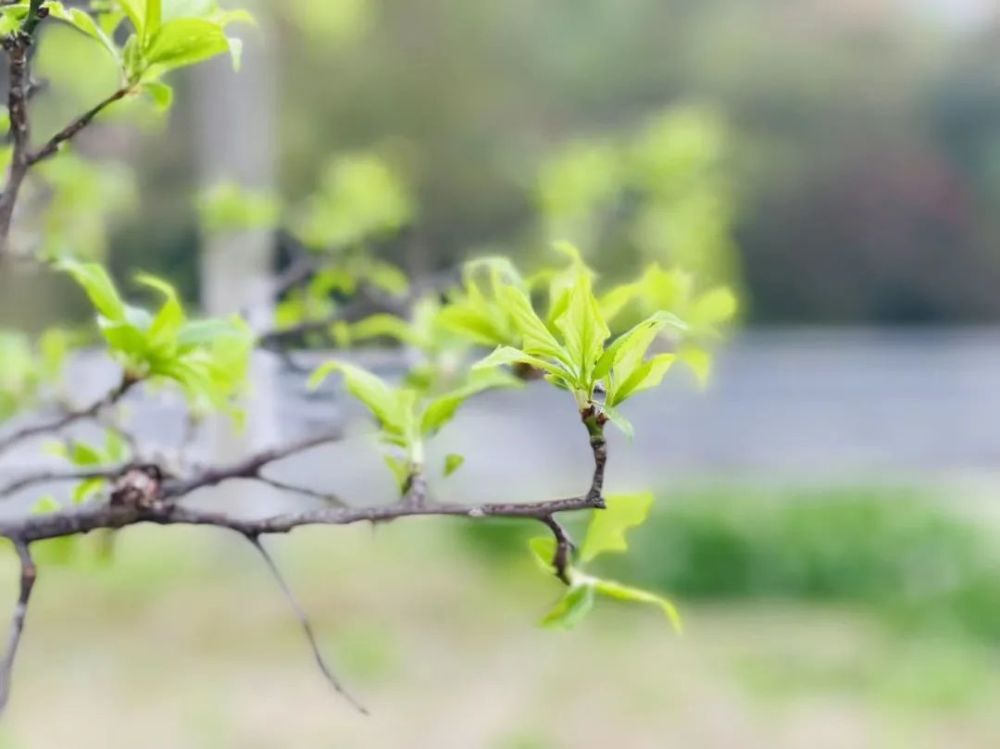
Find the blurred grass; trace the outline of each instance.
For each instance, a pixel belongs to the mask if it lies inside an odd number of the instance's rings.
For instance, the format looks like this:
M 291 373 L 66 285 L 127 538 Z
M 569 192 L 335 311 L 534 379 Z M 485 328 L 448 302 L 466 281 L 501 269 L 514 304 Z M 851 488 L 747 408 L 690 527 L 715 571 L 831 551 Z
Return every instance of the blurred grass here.
M 952 515 L 921 494 L 900 490 L 776 493 L 756 488 L 697 488 L 664 497 L 650 525 L 637 534 L 633 553 L 607 570 L 620 577 L 679 591 L 688 634 L 677 639 L 656 613 L 606 604 L 572 633 L 541 631 L 534 624 L 558 593 L 558 585 L 539 574 L 519 540 L 536 529 L 452 521 L 415 521 L 376 528 L 310 529 L 270 542 L 342 677 L 375 713 L 368 720 L 354 714 L 322 681 L 310 661 L 296 624 L 253 550 L 238 538 L 201 529 L 136 528 L 119 536 L 111 566 L 86 553 L 73 567 L 44 565 L 0 738 L 3 749 L 46 747 L 187 747 L 220 749 L 429 746 L 460 749 L 574 749 L 615 745 L 641 749 L 670 745 L 708 747 L 994 747 L 1000 744 L 998 653 L 992 640 L 949 626 L 898 627 L 877 593 L 928 574 L 920 564 L 892 564 L 881 557 L 932 554 L 926 562 L 958 554 L 957 570 L 978 569 L 990 532 Z M 10 562 L 3 567 L 1 594 L 13 602 L 16 572 Z M 721 560 L 759 568 L 728 583 Z M 690 566 L 707 557 L 716 565 L 709 575 Z
M 987 522 L 978 522 L 946 506 L 928 491 L 905 487 L 866 487 L 786 488 L 715 485 L 664 493 L 646 524 L 632 533 L 629 553 L 603 563 L 606 573 L 684 599 L 833 601 L 868 607 L 904 628 L 978 637 L 1000 644 L 1000 555 L 997 551 L 998 530 Z M 472 548 L 494 558 L 519 549 L 529 532 L 521 526 L 481 524 L 463 530 Z

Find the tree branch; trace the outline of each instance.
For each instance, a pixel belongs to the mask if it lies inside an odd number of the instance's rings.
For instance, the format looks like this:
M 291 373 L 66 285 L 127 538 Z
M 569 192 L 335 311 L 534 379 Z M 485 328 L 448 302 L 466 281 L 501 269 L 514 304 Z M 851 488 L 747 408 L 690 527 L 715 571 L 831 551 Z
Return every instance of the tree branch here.
M 288 483 L 269 477 L 262 475 L 257 475 L 255 478 L 265 484 L 277 490 L 315 499 L 320 500 L 331 505 L 342 507 L 350 507 L 345 501 L 333 494 L 328 492 L 324 492 L 301 486 Z
M 0 487 L 0 499 L 4 498 L 26 488 L 40 484 L 51 483 L 68 483 L 100 478 L 113 480 L 124 474 L 133 465 L 129 464 L 110 468 L 98 468 L 89 470 L 63 471 L 47 470 L 23 475 L 5 484 Z
M 205 468 L 193 476 L 173 483 L 165 487 L 163 497 L 168 500 L 182 497 L 198 489 L 211 487 L 232 479 L 253 479 L 260 480 L 275 487 L 308 495 L 310 490 L 294 487 L 272 479 L 262 477 L 261 471 L 268 465 L 301 452 L 342 439 L 342 433 L 338 430 L 305 438 L 284 446 L 267 449 L 231 465 L 215 468 Z M 321 495 L 329 499 L 330 495 Z
M 27 543 L 20 539 L 14 537 L 13 542 L 19 557 L 21 568 L 20 589 L 15 610 L 12 617 L 7 647 L 3 659 L 0 663 L 0 713 L 6 706 L 10 697 L 12 678 L 12 672 L 22 633 L 32 590 L 36 579 L 36 568 Z
M 250 534 L 245 537 L 260 554 L 275 580 L 278 584 L 304 632 L 312 654 L 317 665 L 324 676 L 334 689 L 362 714 L 369 715 L 368 711 L 341 683 L 327 663 L 321 652 L 310 622 L 302 607 L 278 567 L 276 563 L 258 536 Z
M 549 515 L 540 519 L 552 532 L 556 541 L 556 548 L 552 562 L 557 577 L 566 585 L 570 585 L 569 569 L 571 564 L 574 545 L 568 533 L 562 525 L 557 521 L 553 515 Z
M 30 76 L 28 66 L 31 35 L 19 31 L 4 40 L 4 47 L 7 53 L 9 70 L 8 103 L 12 144 L 11 158 L 4 190 L 0 197 L 0 256 L 6 251 L 14 208 L 23 182 L 29 169 L 28 152 L 30 145 L 30 123 L 27 110 L 27 105 Z M 37 7 L 33 15 L 30 11 L 25 23 L 25 29 L 33 16 L 37 17 Z M 38 4 L 33 0 L 32 7 Z
M 28 426 L 0 438 L 0 454 L 11 448 L 22 441 L 39 435 L 60 431 L 66 427 L 83 420 L 96 417 L 102 410 L 116 403 L 124 397 L 132 387 L 139 383 L 137 379 L 124 375 L 120 383 L 101 398 L 85 408 L 78 410 L 72 410 L 52 421 Z
M 532 520 L 544 524 L 555 535 L 556 547 L 553 564 L 557 577 L 569 585 L 573 543 L 556 516 L 561 513 L 604 508 L 602 489 L 607 454 L 603 433 L 604 421 L 594 408 L 581 413 L 589 434 L 594 458 L 594 471 L 588 491 L 582 496 L 530 503 L 491 503 L 467 505 L 429 501 L 425 486 L 411 487 L 404 501 L 386 505 L 365 507 L 331 506 L 305 511 L 247 519 L 181 505 L 180 501 L 195 491 L 235 479 L 259 480 L 274 487 L 334 500 L 328 496 L 266 477 L 261 473 L 267 465 L 308 449 L 339 440 L 340 432 L 313 436 L 282 447 L 265 450 L 226 467 L 207 468 L 186 479 L 167 479 L 161 483 L 162 469 L 155 465 L 134 467 L 123 475 L 118 470 L 119 484 L 134 472 L 141 487 L 115 486 L 108 501 L 63 509 L 50 514 L 34 515 L 15 520 L 0 521 L 0 536 L 12 540 L 18 550 L 22 565 L 21 594 L 13 622 L 10 644 L 3 667 L 0 697 L 4 701 L 9 690 L 9 678 L 35 574 L 28 548 L 32 542 L 102 530 L 116 530 L 140 524 L 209 526 L 234 531 L 246 537 L 261 554 L 284 593 L 304 631 L 317 664 L 328 681 L 361 712 L 367 712 L 342 686 L 323 658 L 307 617 L 259 537 L 266 534 L 285 534 L 303 526 L 386 522 L 409 517 L 463 517 L 472 519 L 501 518 Z M 48 479 L 60 480 L 87 477 L 112 477 L 106 472 L 63 474 L 41 473 L 15 480 L 10 486 L 17 488 Z M 115 400 L 127 387 L 120 387 L 100 401 Z M 102 407 L 96 404 L 82 413 L 96 413 Z
M 127 96 L 131 91 L 130 87 L 125 86 L 117 90 L 86 112 L 73 120 L 57 133 L 50 138 L 47 142 L 36 151 L 27 156 L 27 166 L 30 167 L 56 154 L 61 145 L 69 141 L 93 121 L 93 119 L 109 106 Z

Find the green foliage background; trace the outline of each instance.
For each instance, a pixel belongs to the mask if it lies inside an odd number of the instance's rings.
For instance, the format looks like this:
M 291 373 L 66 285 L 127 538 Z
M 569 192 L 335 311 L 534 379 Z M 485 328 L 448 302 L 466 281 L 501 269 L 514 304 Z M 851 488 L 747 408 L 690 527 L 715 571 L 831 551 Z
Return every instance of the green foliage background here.
M 1000 312 L 994 289 L 1000 277 L 1000 223 L 990 207 L 1000 195 L 996 61 L 991 26 L 952 27 L 921 4 L 875 2 L 862 4 L 655 0 L 474 3 L 455 0 L 355 0 L 328 4 L 295 0 L 278 12 L 282 189 L 296 202 L 315 189 L 323 156 L 373 147 L 397 164 L 415 188 L 420 219 L 406 236 L 383 249 L 390 256 L 441 268 L 483 244 L 515 245 L 530 253 L 543 230 L 537 211 L 537 176 L 551 160 L 573 144 L 628 143 L 666 107 L 691 102 L 714 113 L 728 131 L 727 173 L 731 188 L 715 199 L 733 212 L 751 322 L 906 322 L 996 320 Z M 156 148 L 159 164 L 145 179 L 159 192 L 145 201 L 144 219 L 156 225 L 154 247 L 129 234 L 127 253 L 171 264 L 193 240 L 193 218 L 176 196 L 190 190 L 191 154 L 184 128 L 175 128 Z M 629 265 L 636 245 L 614 234 L 600 245 L 608 265 Z

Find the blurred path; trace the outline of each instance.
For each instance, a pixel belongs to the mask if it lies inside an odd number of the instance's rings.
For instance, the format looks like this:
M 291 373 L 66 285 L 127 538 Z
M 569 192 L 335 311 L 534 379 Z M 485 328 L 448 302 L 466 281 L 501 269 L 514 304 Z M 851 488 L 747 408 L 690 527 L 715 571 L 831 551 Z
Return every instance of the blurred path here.
M 653 487 L 688 478 L 829 481 L 916 480 L 973 476 L 994 479 L 1000 468 L 1000 330 L 882 331 L 878 330 L 745 331 L 721 352 L 713 383 L 706 392 L 698 392 L 686 371 L 674 372 L 663 389 L 630 400 L 624 410 L 637 429 L 634 444 L 613 433 L 607 486 L 613 491 Z M 583 490 L 591 456 L 569 396 L 537 382 L 522 391 L 496 392 L 473 401 L 434 443 L 429 455 L 432 479 L 449 451 L 466 454 L 467 462 L 452 478 L 432 480 L 441 498 L 469 501 L 571 495 Z M 302 376 L 279 375 L 275 413 L 280 416 L 267 442 L 272 445 L 345 418 L 358 437 L 290 459 L 275 474 L 333 491 L 360 504 L 391 499 L 394 486 L 376 448 L 365 435 L 366 426 L 359 407 L 333 388 L 307 394 Z M 146 438 L 176 446 L 183 429 L 178 400 L 161 395 L 136 405 L 133 412 Z M 82 403 L 115 380 L 111 367 L 81 361 L 76 390 Z M 361 356 L 365 364 L 389 376 L 400 361 L 394 353 L 370 352 Z M 0 471 L 46 458 L 39 454 L 7 457 Z M 231 485 L 245 499 L 247 485 Z M 320 362 L 324 355 L 301 356 Z

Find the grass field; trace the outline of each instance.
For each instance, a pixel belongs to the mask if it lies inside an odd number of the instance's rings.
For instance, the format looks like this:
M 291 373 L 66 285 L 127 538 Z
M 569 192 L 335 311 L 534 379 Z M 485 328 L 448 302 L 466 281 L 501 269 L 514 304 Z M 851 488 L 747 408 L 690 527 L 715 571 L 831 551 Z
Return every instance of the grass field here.
M 655 612 L 604 605 L 574 632 L 543 631 L 534 624 L 558 591 L 522 554 L 499 558 L 471 552 L 453 522 L 423 521 L 378 528 L 310 529 L 271 543 L 342 676 L 373 713 L 369 718 L 357 715 L 323 682 L 277 589 L 253 551 L 240 539 L 202 530 L 138 528 L 119 537 L 111 566 L 89 561 L 43 568 L 16 672 L 14 694 L 0 730 L 0 748 L 294 749 L 429 746 L 441 749 L 553 749 L 698 747 L 721 748 L 1000 747 L 1000 650 L 986 641 L 928 629 L 910 633 L 861 605 L 780 600 L 680 601 L 687 632 L 678 638 Z M 3 594 L 14 600 L 14 564 L 4 565 Z

